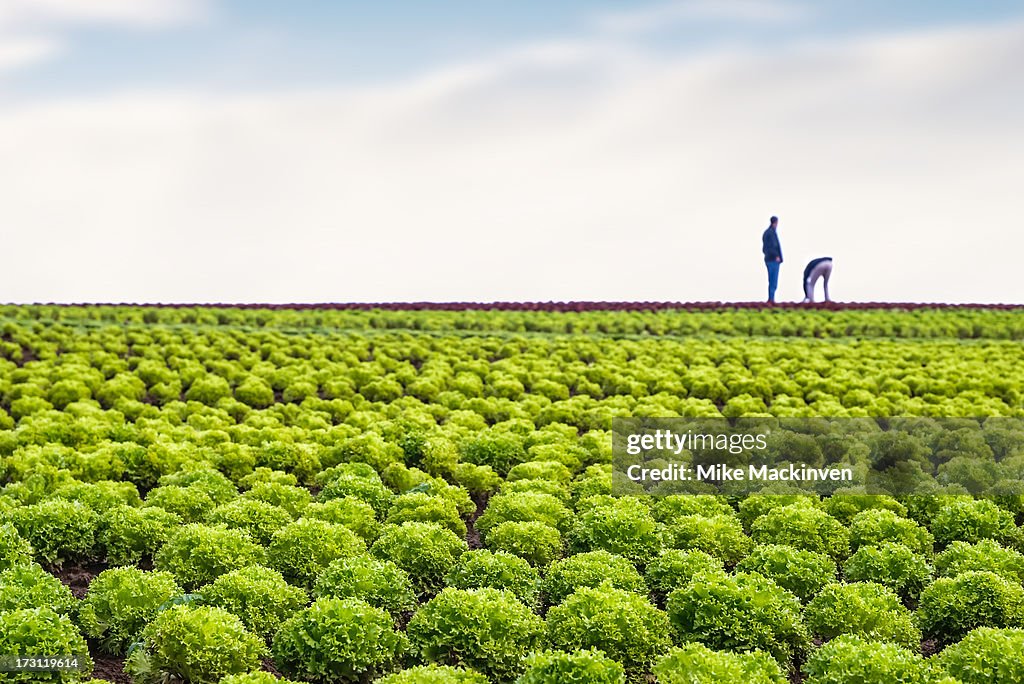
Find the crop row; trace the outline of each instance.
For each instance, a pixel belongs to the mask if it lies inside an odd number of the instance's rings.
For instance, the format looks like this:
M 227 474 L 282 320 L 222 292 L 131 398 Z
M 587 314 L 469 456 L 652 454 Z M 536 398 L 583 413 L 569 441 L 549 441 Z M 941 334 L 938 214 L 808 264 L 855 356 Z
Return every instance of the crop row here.
M 376 330 L 384 329 L 509 333 L 598 334 L 617 336 L 747 335 L 828 338 L 887 338 L 1024 339 L 1024 324 L 1020 306 L 965 306 L 939 307 L 931 305 L 853 306 L 847 305 L 793 306 L 693 305 L 624 306 L 614 311 L 598 303 L 567 306 L 482 305 L 477 307 L 458 305 L 431 306 L 383 305 L 238 306 L 234 307 L 175 306 L 124 307 L 108 306 L 0 306 L 0 318 L 16 322 L 38 321 L 48 325 L 154 324 L 227 327 L 236 330 L 250 328 Z
M 403 684 L 733 682 L 836 684 L 848 682 L 1024 682 L 1024 576 L 1024 498 L 1006 482 L 1024 480 L 1024 432 L 1001 420 L 943 422 L 927 416 L 1020 416 L 1023 350 L 1007 341 L 750 339 L 745 337 L 618 339 L 555 334 L 462 335 L 297 325 L 292 329 L 244 329 L 229 322 L 142 321 L 151 310 L 122 309 L 123 326 L 37 319 L 35 309 L 6 321 L 0 373 L 0 656 L 78 654 L 85 668 L 61 673 L 6 673 L 4 682 L 87 681 L 92 661 L 114 659 L 136 683 L 266 684 L 280 672 L 292 681 Z M 686 495 L 612 497 L 610 420 L 615 416 L 899 416 L 924 416 L 878 423 L 908 433 L 893 442 L 880 432 L 835 446 L 853 459 L 924 453 L 938 481 L 955 469 L 988 494 L 977 498 L 951 486 L 930 495 L 882 496 L 843 488 L 823 497 L 779 489 L 757 497 Z M 88 585 L 59 581 L 86 574 Z
M 135 422 L 171 411 L 183 419 L 201 408 L 212 422 L 243 423 L 251 412 L 267 411 L 287 426 L 296 410 L 326 427 L 359 424 L 359 416 L 401 412 L 448 424 L 453 416 L 479 428 L 510 419 L 562 423 L 582 429 L 607 429 L 613 415 L 775 415 L 780 416 L 1019 415 L 1024 407 L 1024 351 L 1018 343 L 998 341 L 975 345 L 943 340 L 886 341 L 750 340 L 745 338 L 612 340 L 572 336 L 515 337 L 459 336 L 389 332 L 362 333 L 193 330 L 142 326 L 94 329 L 32 328 L 8 324 L 8 338 L 0 346 L 0 407 L 15 420 L 70 420 L 49 412 L 79 401 L 96 402 L 102 410 L 116 409 Z
M 653 501 L 586 493 L 601 489 L 600 469 L 589 471 L 552 494 L 551 481 L 510 478 L 479 519 L 485 548 L 471 550 L 461 535 L 460 490 L 445 485 L 394 492 L 366 466 L 336 467 L 315 501 L 283 471 L 257 470 L 246 477 L 241 496 L 223 474 L 203 466 L 170 475 L 142 501 L 125 483 L 65 481 L 34 503 L 6 508 L 0 535 L 0 642 L 8 653 L 42 648 L 80 654 L 88 670 L 85 635 L 98 651 L 129 656 L 127 668 L 136 682 L 162 681 L 171 676 L 211 683 L 259 668 L 260 659 L 272 653 L 276 667 L 294 678 L 313 682 L 400 681 L 558 682 L 558 671 L 590 681 L 642 681 L 652 669 L 660 682 L 725 681 L 721 673 L 751 671 L 751 681 L 782 682 L 789 671 L 799 667 L 811 682 L 890 681 L 931 682 L 948 673 L 963 682 L 1021 681 L 1017 678 L 991 679 L 1024 643 L 1024 557 L 1013 516 L 991 502 L 964 497 L 931 497 L 907 501 L 851 494 L 827 498 L 750 496 L 735 507 L 716 497 L 678 496 Z M 35 562 L 63 564 L 99 552 L 112 567 L 98 574 L 80 600 Z

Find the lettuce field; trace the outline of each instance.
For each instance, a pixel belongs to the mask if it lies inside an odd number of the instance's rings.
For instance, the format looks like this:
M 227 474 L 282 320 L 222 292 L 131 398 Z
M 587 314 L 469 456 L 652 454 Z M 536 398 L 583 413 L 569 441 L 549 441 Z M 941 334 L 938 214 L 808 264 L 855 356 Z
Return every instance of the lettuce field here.
M 739 684 L 1024 684 L 1024 420 L 1024 310 L 1012 307 L 751 307 L 634 305 L 422 306 L 305 307 L 1 306 L 0 316 L 0 682 L 132 682 L 136 684 L 371 684 Z M 758 494 L 654 492 L 620 496 L 613 489 L 612 419 L 622 417 L 773 419 L 861 418 L 867 426 L 855 440 L 834 440 L 815 457 L 856 466 L 868 462 L 915 462 L 931 488 L 908 496 L 833 484 L 811 492 L 780 485 Z

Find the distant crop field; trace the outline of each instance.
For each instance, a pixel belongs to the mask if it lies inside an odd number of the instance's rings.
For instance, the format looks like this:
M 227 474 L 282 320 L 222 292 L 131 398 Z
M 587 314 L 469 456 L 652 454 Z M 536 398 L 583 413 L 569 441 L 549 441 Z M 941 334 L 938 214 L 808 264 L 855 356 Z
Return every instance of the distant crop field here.
M 571 303 L 239 306 L 0 306 L 0 681 L 255 684 L 278 682 L 417 684 L 677 683 L 1024 683 L 1024 428 L 1024 309 L 1010 306 Z M 839 485 L 808 491 L 779 486 L 759 494 L 613 492 L 612 420 L 629 417 L 758 420 L 854 418 L 866 421 L 856 440 L 836 438 L 807 458 L 850 465 L 912 462 L 929 489 L 908 496 Z

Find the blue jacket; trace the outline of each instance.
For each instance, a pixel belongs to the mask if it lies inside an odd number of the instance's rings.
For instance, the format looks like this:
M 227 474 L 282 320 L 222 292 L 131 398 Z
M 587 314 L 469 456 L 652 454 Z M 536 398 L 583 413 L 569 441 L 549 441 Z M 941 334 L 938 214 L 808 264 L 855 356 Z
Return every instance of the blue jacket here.
M 777 260 L 781 261 L 782 257 L 781 246 L 775 229 L 768 227 L 764 232 L 762 236 L 764 259 L 767 262 L 773 262 Z

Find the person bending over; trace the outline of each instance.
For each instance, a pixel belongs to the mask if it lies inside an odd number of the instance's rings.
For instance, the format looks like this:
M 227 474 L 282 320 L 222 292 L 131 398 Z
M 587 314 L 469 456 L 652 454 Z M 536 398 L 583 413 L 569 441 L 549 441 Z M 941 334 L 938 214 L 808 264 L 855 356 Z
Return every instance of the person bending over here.
M 832 271 L 832 257 L 823 257 L 814 259 L 808 263 L 804 270 L 803 277 L 804 303 L 810 303 L 814 302 L 814 291 L 816 284 L 819 279 L 823 279 L 824 302 L 831 302 L 828 288 L 830 276 Z

